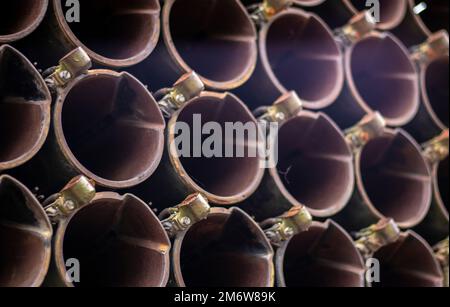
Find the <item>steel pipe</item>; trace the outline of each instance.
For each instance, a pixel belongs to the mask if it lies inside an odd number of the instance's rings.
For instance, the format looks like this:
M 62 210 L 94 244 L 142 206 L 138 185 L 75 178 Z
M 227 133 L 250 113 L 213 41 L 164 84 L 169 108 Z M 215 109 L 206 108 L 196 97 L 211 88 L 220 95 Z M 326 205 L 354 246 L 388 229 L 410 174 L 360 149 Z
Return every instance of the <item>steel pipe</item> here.
M 50 246 L 52 234 L 52 227 L 46 215 L 39 202 L 32 193 L 21 183 L 12 177 L 5 175 L 0 175 L 0 244 L 1 248 L 0 267 L 0 287 L 39 287 L 43 282 L 49 266 L 51 254 Z
M 48 4 L 48 0 L 9 0 L 3 1 L 0 13 L 0 45 L 4 43 L 9 43 L 16 41 L 25 37 L 34 31 L 39 25 L 43 19 L 47 10 Z
M 330 30 L 323 20 L 316 15 L 296 8 L 290 8 L 281 11 L 263 23 L 259 33 L 259 56 L 255 72 L 247 83 L 235 91 L 250 107 L 254 109 L 260 106 L 269 105 L 281 95 L 291 90 L 296 91 L 306 107 L 312 109 L 321 109 L 330 105 L 338 96 L 342 88 L 344 81 L 342 62 L 342 54 Z
M 50 113 L 51 95 L 43 79 L 27 58 L 14 48 L 8 45 L 4 45 L 0 47 L 0 172 L 13 168 L 23 164 L 32 158 L 39 150 L 42 146 L 48 134 L 50 123 Z
M 226 209 L 220 208 L 213 208 L 206 219 L 195 224 L 185 231 L 178 234 L 175 238 L 172 251 L 172 262 L 174 274 L 174 282 L 177 286 L 186 287 L 272 287 L 274 283 L 273 249 L 259 226 L 244 212 L 237 208 Z

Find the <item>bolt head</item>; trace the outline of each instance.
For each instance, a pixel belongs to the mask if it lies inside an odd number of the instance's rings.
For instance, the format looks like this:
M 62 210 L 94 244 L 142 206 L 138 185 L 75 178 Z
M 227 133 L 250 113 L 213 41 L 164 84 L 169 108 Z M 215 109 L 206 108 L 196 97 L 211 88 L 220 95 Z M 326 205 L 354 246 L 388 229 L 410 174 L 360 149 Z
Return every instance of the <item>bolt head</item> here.
M 64 208 L 69 211 L 71 211 L 75 210 L 76 206 L 74 202 L 71 200 L 69 200 L 64 203 Z
M 291 227 L 287 227 L 286 229 L 285 227 L 284 234 L 284 235 L 288 237 L 292 237 L 294 235 L 294 231 Z
M 188 217 L 182 217 L 180 221 L 183 226 L 185 227 L 190 226 L 192 222 L 190 218 Z

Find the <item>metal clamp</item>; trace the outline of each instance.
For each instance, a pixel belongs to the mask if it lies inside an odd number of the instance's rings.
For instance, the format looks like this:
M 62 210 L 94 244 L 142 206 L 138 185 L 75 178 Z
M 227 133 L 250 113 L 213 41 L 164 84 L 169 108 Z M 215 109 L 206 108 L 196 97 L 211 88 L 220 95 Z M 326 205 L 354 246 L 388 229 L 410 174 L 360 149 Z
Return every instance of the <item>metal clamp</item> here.
M 190 196 L 178 206 L 164 210 L 160 216 L 162 219 L 162 224 L 170 237 L 174 237 L 177 233 L 182 232 L 186 230 L 193 225 L 207 218 L 210 212 L 210 206 L 206 198 L 202 194 L 197 193 Z
M 427 63 L 441 56 L 449 55 L 449 36 L 447 31 L 443 30 L 435 33 L 430 36 L 427 41 L 417 46 L 412 47 L 411 51 L 413 60 L 414 60 L 420 63 Z
M 360 40 L 370 33 L 376 29 L 376 21 L 369 11 L 362 11 L 350 19 L 350 21 L 344 26 L 335 30 L 335 35 L 346 45 L 351 45 L 356 42 Z
M 434 250 L 436 257 L 441 266 L 443 270 L 444 276 L 444 285 L 445 287 L 449 287 L 449 240 L 448 236 L 445 240 L 438 243 Z
M 383 134 L 384 130 L 386 126 L 386 123 L 383 117 L 379 112 L 375 112 L 364 117 L 358 124 L 353 127 L 346 130 L 345 133 L 346 139 L 348 143 L 352 148 L 355 152 L 359 150 L 365 146 L 369 141 Z
M 393 219 L 384 219 L 376 224 L 364 229 L 360 231 L 355 234 L 355 244 L 357 248 L 361 253 L 365 259 L 372 257 L 375 253 L 383 247 L 395 242 L 400 238 L 401 232 L 398 226 Z
M 262 115 L 258 115 L 258 110 L 254 112 L 260 121 L 272 122 L 276 122 L 280 123 L 285 121 L 297 115 L 303 108 L 303 104 L 301 100 L 295 92 L 291 91 L 291 92 L 285 94 L 278 99 L 272 106 L 268 107 L 264 107 L 262 110 Z
M 165 117 L 170 118 L 174 112 L 182 107 L 185 103 L 194 98 L 200 95 L 205 88 L 204 84 L 198 75 L 194 71 L 189 73 L 185 74 L 176 82 L 172 88 L 168 89 L 165 95 L 158 103 Z
M 449 131 L 447 128 L 442 134 L 428 142 L 422 145 L 424 149 L 423 153 L 426 158 L 430 164 L 434 164 L 444 160 L 448 157 L 449 153 Z
M 264 0 L 261 4 L 257 4 L 249 7 L 250 15 L 253 20 L 257 26 L 261 26 L 262 24 L 266 23 L 274 16 L 280 12 L 288 8 L 293 5 L 293 0 Z
M 59 65 L 52 69 L 52 73 L 46 80 L 46 82 L 49 86 L 64 87 L 72 80 L 86 72 L 92 67 L 92 63 L 87 53 L 80 47 L 72 51 L 59 61 Z
M 73 179 L 56 195 L 56 199 L 49 205 L 45 207 L 45 211 L 52 222 L 53 223 L 57 223 L 61 219 L 67 217 L 80 208 L 90 203 L 96 195 L 95 183 L 82 175 Z
M 306 207 L 302 206 L 294 206 L 293 208 L 284 214 L 276 218 L 270 219 L 266 221 L 261 224 L 267 237 L 271 242 L 275 246 L 277 246 L 293 237 L 294 236 L 300 233 L 308 230 L 312 224 L 312 217 Z

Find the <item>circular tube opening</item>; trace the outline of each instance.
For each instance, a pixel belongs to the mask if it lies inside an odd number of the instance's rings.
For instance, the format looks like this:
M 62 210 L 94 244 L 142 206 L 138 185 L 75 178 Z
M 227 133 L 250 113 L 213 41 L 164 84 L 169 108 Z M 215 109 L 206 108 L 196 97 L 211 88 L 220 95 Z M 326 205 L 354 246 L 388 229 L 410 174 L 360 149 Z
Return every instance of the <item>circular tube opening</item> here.
M 16 50 L 11 47 L 5 45 L 0 48 L 0 160 L 0 170 L 16 167 L 32 158 L 42 146 L 48 133 L 50 121 L 50 105 L 51 99 L 50 94 L 43 80 L 38 72 L 28 60 Z
M 439 265 L 434 257 L 433 251 L 423 239 L 413 232 L 406 232 L 398 242 L 384 247 L 375 254 L 374 258 L 379 260 L 381 269 L 380 274 L 381 279 L 379 283 L 373 283 L 373 287 L 443 287 L 443 277 Z
M 342 55 L 333 36 L 331 31 L 321 19 L 315 15 L 296 9 L 291 9 L 275 16 L 261 32 L 260 43 L 261 56 L 262 62 L 274 83 L 282 93 L 292 90 L 296 91 L 306 107 L 314 109 L 324 108 L 334 102 L 342 88 L 344 79 L 342 64 Z
M 62 245 L 56 247 L 57 262 L 61 262 L 62 273 L 65 277 L 65 263 L 67 259 L 78 259 L 82 270 L 82 275 L 79 283 L 73 283 L 77 287 L 160 287 L 166 285 L 169 273 L 169 256 L 170 242 L 160 222 L 150 209 L 141 201 L 134 196 L 128 195 L 122 197 L 110 194 L 100 194 L 93 202 L 76 213 L 58 232 L 58 237 L 63 238 Z
M 159 18 L 160 10 L 159 0 L 121 1 L 100 0 L 92 1 L 79 1 L 80 22 L 67 22 L 66 15 L 74 7 L 65 5 L 66 0 L 53 0 L 58 21 L 74 45 L 83 46 L 92 59 L 104 65 L 113 66 L 129 66 L 137 64 L 146 58 L 153 50 L 157 43 L 160 30 Z
M 118 74 L 113 72 L 103 71 L 92 71 L 89 75 L 80 79 L 69 88 L 57 103 L 55 124 L 58 138 L 71 161 L 80 172 L 95 180 L 99 184 L 114 188 L 129 187 L 144 181 L 153 173 L 160 161 L 163 152 L 165 122 L 155 100 L 139 81 L 127 73 Z
M 256 189 L 261 180 L 264 171 L 260 166 L 260 159 L 257 144 L 260 140 L 259 128 L 255 118 L 248 109 L 238 98 L 231 94 L 204 93 L 202 96 L 191 101 L 185 106 L 171 122 L 175 125 L 187 124 L 191 135 L 187 135 L 187 139 L 182 139 L 189 144 L 188 152 L 171 151 L 171 156 L 175 164 L 181 163 L 181 169 L 190 184 L 207 195 L 209 199 L 221 204 L 228 204 L 242 201 L 249 197 Z M 203 132 L 195 128 L 203 126 L 203 130 L 209 126 L 215 130 Z M 182 130 L 173 136 L 178 139 L 186 136 Z M 200 144 L 196 143 L 194 134 L 202 134 Z M 214 137 L 214 144 L 207 146 L 210 139 Z M 230 131 L 229 125 L 235 126 L 236 130 Z M 212 127 L 207 123 L 215 122 Z M 194 152 L 203 149 L 201 153 Z M 232 157 L 226 154 L 232 152 Z M 172 126 L 171 130 L 176 128 Z
M 50 223 L 39 203 L 30 192 L 24 186 L 14 179 L 8 176 L 0 176 L 0 245 L 2 252 L 0 259 L 0 287 L 37 287 L 41 285 L 47 272 L 50 261 L 50 257 L 51 253 L 50 249 L 52 230 Z
M 299 204 L 305 204 L 313 215 L 322 217 L 334 215 L 346 205 L 352 193 L 354 182 L 353 156 L 340 130 L 326 115 L 307 112 L 301 112 L 298 116 L 291 119 L 281 126 L 278 133 L 278 163 L 276 169 L 269 170 L 277 183 L 281 185 L 281 191 L 287 194 L 288 198 L 293 198 L 293 203 Z
M 442 160 L 437 168 L 436 180 L 435 187 L 437 188 L 437 192 L 445 207 L 448 215 L 449 209 L 449 158 L 447 157 L 443 162 Z
M 386 32 L 382 34 L 373 34 L 361 40 L 347 51 L 347 75 L 350 87 L 358 102 L 365 110 L 368 114 L 372 111 L 379 111 L 385 118 L 388 125 L 393 126 L 401 126 L 409 122 L 416 114 L 419 104 L 419 97 L 418 74 L 413 64 L 410 59 L 407 51 L 396 38 Z
M 0 42 L 4 43 L 14 41 L 22 38 L 29 34 L 36 29 L 44 17 L 48 4 L 48 0 L 18 0 L 12 1 L 8 0 L 2 2 L 0 12 Z
M 257 57 L 256 39 L 256 31 L 243 5 L 237 0 L 220 1 L 208 0 L 201 1 L 195 0 L 170 0 L 165 3 L 163 16 L 165 40 L 168 45 L 169 51 L 175 58 L 178 63 L 186 72 L 193 70 L 199 74 L 207 86 L 223 90 L 235 88 L 247 81 L 254 69 Z
M 384 30 L 388 30 L 394 28 L 400 24 L 404 18 L 406 13 L 407 7 L 407 0 L 379 0 L 380 18 L 379 22 L 377 25 L 377 27 Z M 373 8 L 373 4 L 368 5 L 366 0 L 345 0 L 346 5 L 355 13 Z
M 402 228 L 409 228 L 415 226 L 423 220 L 430 206 L 432 190 L 430 171 L 419 147 L 412 138 L 402 131 L 386 131 L 383 136 L 374 139 L 366 145 L 357 159 L 357 166 L 358 184 L 375 214 L 379 215 L 380 218 L 385 217 L 393 218 Z
M 282 249 L 278 251 L 282 267 L 279 263 L 276 269 L 282 269 L 286 287 L 364 287 L 365 268 L 362 259 L 351 238 L 341 227 L 331 221 L 324 224 L 316 223 L 307 231 L 294 236 Z
M 440 30 L 445 29 L 449 32 L 449 5 L 447 0 L 433 0 L 426 2 L 426 7 L 419 15 L 422 20 L 426 26 L 432 33 Z M 412 0 L 414 5 L 419 5 L 423 3 L 423 1 L 416 0 Z
M 449 86 L 448 88 L 449 80 L 449 56 L 447 55 L 439 58 L 429 63 L 422 73 L 422 81 L 424 102 L 431 114 L 431 115 L 442 129 L 447 129 L 449 125 Z
M 182 238 L 177 238 L 174 254 L 178 259 L 174 261 L 176 280 L 188 287 L 271 287 L 273 280 L 273 265 L 272 261 L 273 251 L 263 232 L 259 227 L 249 216 L 239 209 L 234 208 L 230 211 L 215 208 L 208 218 L 192 226 Z

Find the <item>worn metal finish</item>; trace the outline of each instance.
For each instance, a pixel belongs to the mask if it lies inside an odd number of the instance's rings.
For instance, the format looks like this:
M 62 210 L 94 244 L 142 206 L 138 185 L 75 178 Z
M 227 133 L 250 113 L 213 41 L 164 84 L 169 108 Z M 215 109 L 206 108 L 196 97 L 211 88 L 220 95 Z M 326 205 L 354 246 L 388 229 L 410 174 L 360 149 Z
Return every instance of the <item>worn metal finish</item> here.
M 0 46 L 0 172 L 20 166 L 32 158 L 39 150 L 42 146 L 48 134 L 50 123 L 50 113 L 51 95 L 43 79 L 27 58 L 14 48 L 8 45 Z
M 389 30 L 394 28 L 400 24 L 405 17 L 407 9 L 407 0 L 379 0 L 380 16 L 380 20 L 377 24 L 377 28 L 381 30 Z M 368 5 L 366 0 L 342 0 L 352 13 L 356 14 L 362 11 L 366 10 L 372 6 Z
M 25 37 L 34 31 L 39 25 L 43 19 L 47 10 L 49 0 L 8 0 L 6 1 L 2 1 L 0 12 L 0 44 L 9 43 L 16 41 Z
M 45 283 L 46 286 L 86 287 L 98 286 L 103 287 L 162 287 L 166 285 L 169 277 L 170 251 L 171 243 L 162 225 L 146 204 L 131 194 L 122 195 L 107 193 L 98 193 L 91 203 L 70 215 L 67 219 L 63 219 L 58 225 L 53 242 L 53 256 L 51 269 Z M 72 282 L 66 278 L 66 261 L 71 258 L 79 259 L 82 272 L 80 282 Z
M 379 260 L 381 270 L 380 275 L 381 279 L 379 283 L 372 283 L 372 287 L 442 287 L 444 280 L 442 271 L 439 263 L 436 258 L 432 249 L 424 239 L 412 231 L 408 231 L 401 234 L 400 238 L 396 242 L 382 248 L 374 254 L 374 258 Z
M 342 62 L 342 54 L 333 36 L 332 32 L 325 23 L 318 16 L 296 8 L 288 8 L 276 14 L 263 24 L 259 32 L 259 56 L 255 71 L 248 82 L 234 92 L 253 109 L 261 106 L 271 104 L 280 96 L 292 90 L 296 92 L 302 100 L 305 108 L 320 109 L 330 105 L 337 98 L 344 82 Z
M 218 1 L 208 0 L 169 0 L 164 3 L 162 14 L 162 37 L 152 56 L 139 66 L 132 69 L 132 72 L 149 85 L 151 89 L 157 90 L 165 86 L 167 81 L 171 84 L 182 75 L 193 70 L 199 75 L 208 89 L 224 91 L 238 87 L 248 80 L 254 69 L 257 55 L 256 36 L 256 31 L 244 7 L 239 0 Z
M 181 287 L 268 287 L 274 286 L 274 278 L 273 249 L 261 228 L 243 211 L 237 208 L 226 209 L 213 207 L 207 219 L 199 222 L 185 231 L 178 234 L 175 238 L 172 251 L 172 264 L 174 284 Z
M 52 226 L 39 202 L 32 193 L 21 183 L 12 177 L 5 175 L 0 175 L 0 244 L 2 252 L 0 259 L 0 287 L 39 287 L 42 283 L 49 267 L 51 252 L 51 248 Z
M 66 22 L 66 12 L 72 7 L 65 7 L 66 0 L 52 0 L 49 6 L 49 10 L 41 26 L 25 40 L 21 41 L 18 46 L 43 69 L 48 68 L 67 53 L 77 47 L 83 47 L 95 63 L 112 67 L 126 67 L 137 64 L 149 56 L 155 47 L 159 38 L 160 28 L 159 16 L 160 12 L 160 5 L 158 0 L 129 1 L 111 1 L 107 0 L 87 1 L 80 1 L 80 22 Z
M 200 115 L 202 123 L 213 121 L 218 123 L 225 132 L 225 123 L 240 123 L 244 124 L 251 123 L 257 127 L 256 119 L 244 104 L 235 95 L 228 93 L 221 94 L 210 92 L 203 92 L 200 96 L 189 101 L 170 118 L 166 132 L 166 144 L 162 161 L 160 166 L 151 178 L 131 191 L 146 201 L 151 201 L 153 206 L 159 209 L 163 209 L 180 202 L 188 195 L 200 191 L 212 204 L 227 205 L 232 205 L 245 200 L 255 191 L 260 182 L 263 175 L 263 170 L 260 166 L 259 154 L 253 156 L 249 154 L 249 149 L 258 144 L 248 142 L 245 136 L 235 136 L 226 140 L 224 133 L 223 151 L 226 145 L 242 145 L 244 149 L 244 157 L 205 157 L 201 152 L 196 156 L 196 151 L 201 149 L 203 142 L 209 135 L 203 135 L 201 140 L 191 140 L 189 148 L 189 157 L 181 156 L 174 139 L 181 133 L 176 131 L 177 123 L 184 122 L 190 127 L 191 134 L 202 132 L 194 130 L 198 124 L 194 124 L 193 115 Z
M 432 184 L 431 171 L 423 155 L 420 147 L 413 138 L 401 129 L 385 129 L 383 134 L 370 140 L 365 146 L 355 153 L 354 164 L 357 184 L 350 202 L 340 214 L 334 218 L 349 231 L 356 231 L 376 223 L 380 220 L 386 218 L 392 218 L 402 228 L 411 228 L 420 223 L 425 217 L 430 207 L 432 195 Z
M 282 244 L 278 249 L 275 256 L 277 284 L 280 287 L 364 287 L 365 283 L 365 267 L 363 259 L 350 236 L 341 226 L 330 220 L 324 223 L 314 222 L 308 231 L 299 233 L 291 239 Z
M 346 82 L 343 90 L 335 102 L 325 110 L 343 129 L 353 125 L 362 117 L 375 111 L 379 111 L 385 119 L 388 126 L 402 126 L 410 122 L 416 114 L 419 107 L 419 97 L 418 72 L 410 57 L 407 49 L 401 44 L 399 40 L 389 33 L 372 32 L 352 45 L 345 48 L 345 68 Z

